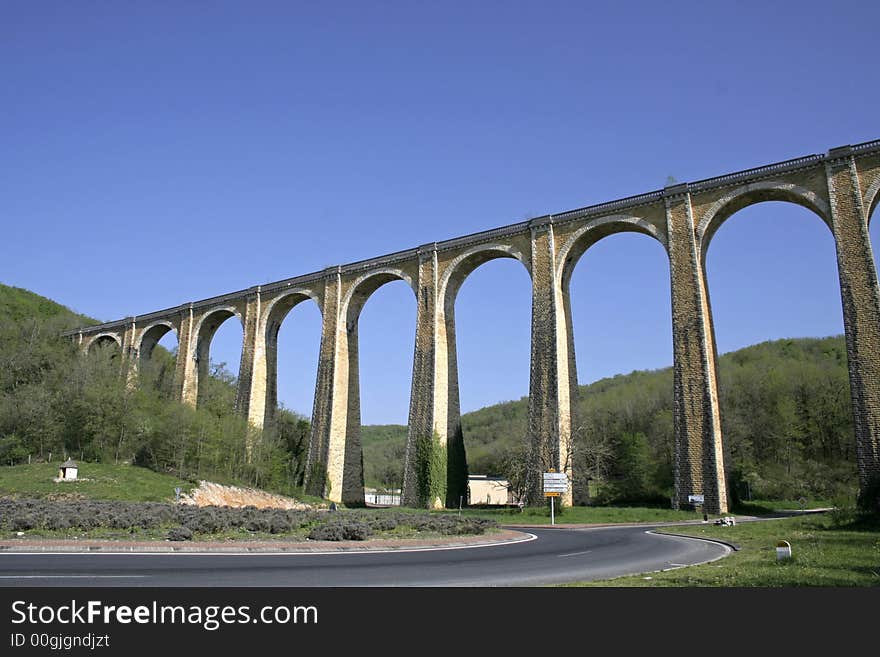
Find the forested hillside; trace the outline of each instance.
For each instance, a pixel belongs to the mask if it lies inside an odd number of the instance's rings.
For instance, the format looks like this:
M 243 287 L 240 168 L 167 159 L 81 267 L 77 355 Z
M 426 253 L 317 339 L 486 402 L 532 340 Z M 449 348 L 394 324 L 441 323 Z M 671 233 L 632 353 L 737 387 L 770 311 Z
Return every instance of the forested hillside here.
M 853 494 L 857 485 L 845 347 L 842 336 L 818 339 L 793 339 L 763 343 L 720 356 L 718 368 L 726 465 L 732 494 L 768 498 Z M 672 369 L 638 371 L 605 379 L 579 388 L 573 460 L 576 471 L 590 478 L 589 488 L 579 482 L 594 503 L 668 500 L 672 489 Z M 524 459 L 522 441 L 527 425 L 527 398 L 468 413 L 462 417 L 469 469 L 473 473 L 507 476 L 516 481 Z M 364 427 L 363 438 L 367 479 L 375 485 L 399 485 L 406 429 L 400 426 Z
M 234 413 L 235 387 L 233 378 L 221 364 L 212 367 L 212 376 L 205 381 L 203 401 L 197 410 L 173 401 L 171 393 L 175 356 L 157 346 L 151 361 L 139 369 L 137 386 L 127 386 L 114 348 L 97 349 L 89 358 L 78 358 L 73 342 L 58 335 L 63 329 L 97 323 L 43 297 L 21 289 L 0 285 L 0 464 L 14 464 L 34 460 L 57 459 L 66 454 L 83 460 L 111 463 L 131 462 L 183 478 L 239 482 L 284 492 L 294 492 L 301 483 L 308 440 L 308 421 L 288 411 L 280 411 L 277 425 L 256 444 L 249 461 L 246 457 L 246 443 L 254 437 L 246 422 Z

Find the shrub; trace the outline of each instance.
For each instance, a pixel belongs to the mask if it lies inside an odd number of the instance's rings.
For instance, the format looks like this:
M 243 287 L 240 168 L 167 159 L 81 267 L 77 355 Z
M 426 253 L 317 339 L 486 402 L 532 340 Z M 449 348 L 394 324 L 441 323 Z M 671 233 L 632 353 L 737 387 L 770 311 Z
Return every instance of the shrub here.
M 244 526 L 248 531 L 255 532 L 270 532 L 270 525 L 269 521 L 266 517 L 256 516 L 245 522 Z
M 327 523 L 316 527 L 311 530 L 308 535 L 308 538 L 312 540 L 335 541 L 340 541 L 344 540 L 344 532 L 340 523 Z
M 192 540 L 193 534 L 191 530 L 184 526 L 177 526 L 179 527 L 174 527 L 169 530 L 166 538 L 171 541 L 183 541 Z
M 365 540 L 374 534 L 368 524 L 357 522 L 347 522 L 342 525 L 343 529 L 343 535 L 345 540 Z
M 68 518 L 62 515 L 50 515 L 45 520 L 44 525 L 47 529 L 54 530 L 65 530 L 70 528 L 71 524 Z
M 136 519 L 131 516 L 126 512 L 117 513 L 111 516 L 108 523 L 107 523 L 110 528 L 117 529 L 129 529 L 137 525 Z
M 17 515 L 12 519 L 11 528 L 17 531 L 23 531 L 35 528 L 37 524 L 35 517 L 31 514 L 27 513 L 22 513 Z
M 273 514 L 269 520 L 269 531 L 273 534 L 280 534 L 289 532 L 291 529 L 291 523 L 286 514 Z

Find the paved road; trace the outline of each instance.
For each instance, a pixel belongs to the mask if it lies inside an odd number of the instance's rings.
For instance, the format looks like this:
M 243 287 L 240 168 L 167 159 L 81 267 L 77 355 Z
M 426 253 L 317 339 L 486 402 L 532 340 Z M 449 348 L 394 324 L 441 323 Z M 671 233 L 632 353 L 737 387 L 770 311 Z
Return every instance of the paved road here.
M 645 526 L 584 529 L 526 529 L 535 539 L 514 544 L 438 550 L 371 552 L 350 552 L 327 554 L 222 554 L 154 553 L 148 554 L 70 553 L 62 554 L 16 553 L 0 554 L 0 586 L 160 586 L 298 586 L 475 586 L 536 585 L 600 579 L 704 562 L 725 556 L 730 549 L 719 544 L 647 533 Z

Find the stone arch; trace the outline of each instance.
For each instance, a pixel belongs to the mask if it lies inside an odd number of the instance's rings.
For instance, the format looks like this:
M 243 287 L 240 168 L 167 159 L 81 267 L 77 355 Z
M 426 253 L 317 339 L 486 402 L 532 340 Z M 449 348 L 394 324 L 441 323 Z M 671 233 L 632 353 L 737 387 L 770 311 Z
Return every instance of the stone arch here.
M 217 306 L 202 314 L 193 331 L 199 341 L 205 338 L 210 339 L 222 323 L 233 316 L 238 317 L 244 329 L 244 321 L 243 316 L 239 309 L 233 306 Z
M 554 274 L 556 279 L 555 291 L 557 310 L 560 315 L 558 329 L 558 356 L 566 367 L 567 394 L 571 433 L 567 438 L 569 445 L 576 445 L 580 440 L 578 427 L 590 421 L 587 417 L 579 417 L 578 406 L 579 392 L 577 352 L 575 337 L 576 326 L 581 322 L 581 330 L 596 323 L 591 321 L 585 322 L 572 304 L 571 283 L 580 260 L 598 243 L 605 241 L 604 247 L 616 248 L 613 239 L 609 245 L 605 239 L 617 235 L 636 233 L 653 239 L 635 238 L 642 243 L 654 242 L 662 247 L 663 261 L 668 268 L 668 241 L 665 227 L 660 227 L 642 217 L 626 214 L 617 214 L 595 218 L 588 221 L 566 239 L 557 252 Z M 589 482 L 585 465 L 574 448 L 571 458 L 570 472 L 572 478 L 571 503 L 578 505 L 589 503 Z M 642 293 L 659 300 L 659 292 L 650 289 L 649 285 L 636 283 L 636 294 Z M 584 343 L 588 355 L 596 346 L 610 344 L 601 339 Z M 620 302 L 616 302 L 610 312 L 620 318 Z M 575 299 L 581 298 L 585 304 L 590 295 L 577 295 Z M 596 281 L 596 270 L 589 273 L 591 281 Z M 649 312 L 647 308 L 640 308 L 640 314 Z M 595 316 L 595 307 L 591 306 L 591 316 Z M 592 252 L 602 251 L 602 246 Z M 656 283 L 656 279 L 652 278 L 651 283 Z M 591 371 L 592 363 L 586 370 Z M 651 244 L 650 249 L 658 248 Z M 654 330 L 652 338 L 658 333 Z
M 158 343 L 168 332 L 173 332 L 179 340 L 179 334 L 177 329 L 169 320 L 160 320 L 150 324 L 142 330 L 137 348 L 138 356 L 141 361 L 147 361 L 151 359 L 155 347 Z
M 85 350 L 89 354 L 94 353 L 95 348 L 101 346 L 106 346 L 114 342 L 121 353 L 122 343 L 120 336 L 114 333 L 105 332 L 95 335 L 88 343 Z
M 265 345 L 265 357 L 262 365 L 255 365 L 255 377 L 259 377 L 265 381 L 266 390 L 265 407 L 263 414 L 263 426 L 267 426 L 275 419 L 275 412 L 278 402 L 278 338 L 281 327 L 290 312 L 297 306 L 302 303 L 310 300 L 314 301 L 319 313 L 323 319 L 323 310 L 321 300 L 317 294 L 311 290 L 303 288 L 289 290 L 268 302 L 265 307 L 261 317 L 261 324 L 257 329 L 263 333 L 263 341 Z
M 455 308 L 463 283 L 479 268 L 490 261 L 503 259 L 519 261 L 531 278 L 531 256 L 510 243 L 490 242 L 467 248 L 448 261 L 437 282 L 436 319 L 434 330 L 435 363 L 432 371 L 435 397 L 432 419 L 433 427 L 445 442 L 447 452 L 446 495 L 439 503 L 451 508 L 458 505 L 461 497 L 467 497 L 467 458 L 464 433 L 461 422 L 461 403 L 459 383 L 459 360 Z M 524 291 L 523 301 L 531 305 L 531 281 Z M 528 362 L 528 352 L 524 353 L 524 362 Z
M 697 227 L 697 238 L 703 264 L 705 267 L 705 256 L 712 238 L 723 223 L 732 215 L 748 206 L 767 201 L 780 201 L 792 203 L 806 208 L 814 213 L 832 230 L 830 208 L 827 201 L 814 191 L 793 183 L 772 180 L 753 183 L 733 189 L 713 203 L 700 218 Z
M 196 363 L 196 367 L 194 372 L 196 396 L 197 401 L 205 392 L 200 384 L 202 378 L 208 375 L 210 362 L 210 348 L 211 342 L 218 328 L 227 320 L 234 316 L 238 318 L 244 332 L 244 319 L 240 310 L 234 306 L 218 306 L 210 309 L 204 313 L 196 324 L 192 333 L 194 337 L 193 350 Z
M 864 197 L 864 206 L 866 214 L 866 220 L 869 226 L 870 226 L 873 213 L 880 201 L 880 175 L 878 175 L 866 191 Z
M 403 280 L 416 293 L 417 289 L 412 277 L 402 270 L 395 268 L 383 268 L 366 273 L 355 280 L 344 297 L 341 306 L 341 316 L 345 317 L 347 330 L 351 331 L 356 323 L 364 306 L 371 295 L 384 285 L 395 280 Z
M 523 255 L 521 251 L 512 246 L 498 243 L 491 243 L 476 246 L 466 250 L 453 259 L 446 268 L 438 285 L 439 307 L 451 315 L 458 292 L 466 279 L 480 266 L 489 261 L 500 258 L 512 258 L 520 261 L 531 276 L 531 269 L 529 259 Z
M 718 390 L 724 385 L 719 354 L 751 345 L 806 336 L 830 336 L 846 332 L 841 304 L 841 263 L 828 202 L 821 197 L 811 198 L 803 187 L 792 186 L 800 201 L 780 193 L 751 195 L 748 186 L 733 190 L 717 201 L 699 217 L 698 246 L 703 290 L 708 313 L 704 321 L 713 351 L 711 355 Z M 717 414 L 725 428 L 732 410 L 729 399 L 722 395 L 717 398 Z M 720 245 L 715 245 L 715 233 L 732 217 L 733 225 L 723 229 Z M 849 388 L 846 384 L 841 401 L 844 409 L 850 409 Z M 756 244 L 744 254 L 741 246 L 746 239 Z M 781 259 L 779 253 L 788 250 L 797 258 Z M 808 314 L 810 331 L 805 332 L 802 316 Z M 728 439 L 724 428 L 720 434 L 721 442 Z M 819 329 L 817 320 L 830 323 Z M 812 214 L 822 220 L 822 224 L 813 220 Z M 712 263 L 707 262 L 713 248 Z
M 637 232 L 656 239 L 667 251 L 668 247 L 666 235 L 653 224 L 641 218 L 630 215 L 612 215 L 595 219 L 590 221 L 569 237 L 558 253 L 556 274 L 562 290 L 567 290 L 575 267 L 582 256 L 591 246 L 609 235 L 626 232 Z
M 310 299 L 315 302 L 322 315 L 323 311 L 321 301 L 317 294 L 311 290 L 303 288 L 298 288 L 287 291 L 283 294 L 273 299 L 266 305 L 262 314 L 263 318 L 263 328 L 267 342 L 276 338 L 281 325 L 291 310 L 300 303 Z

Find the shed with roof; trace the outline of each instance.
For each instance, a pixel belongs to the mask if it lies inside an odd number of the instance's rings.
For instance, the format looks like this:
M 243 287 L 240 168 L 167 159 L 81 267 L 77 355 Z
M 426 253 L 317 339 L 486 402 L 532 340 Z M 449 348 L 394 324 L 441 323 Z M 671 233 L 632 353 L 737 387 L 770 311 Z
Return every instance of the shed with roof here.
M 69 459 L 60 465 L 59 470 L 58 479 L 62 481 L 73 481 L 77 479 L 78 471 L 78 465 L 71 459 Z

